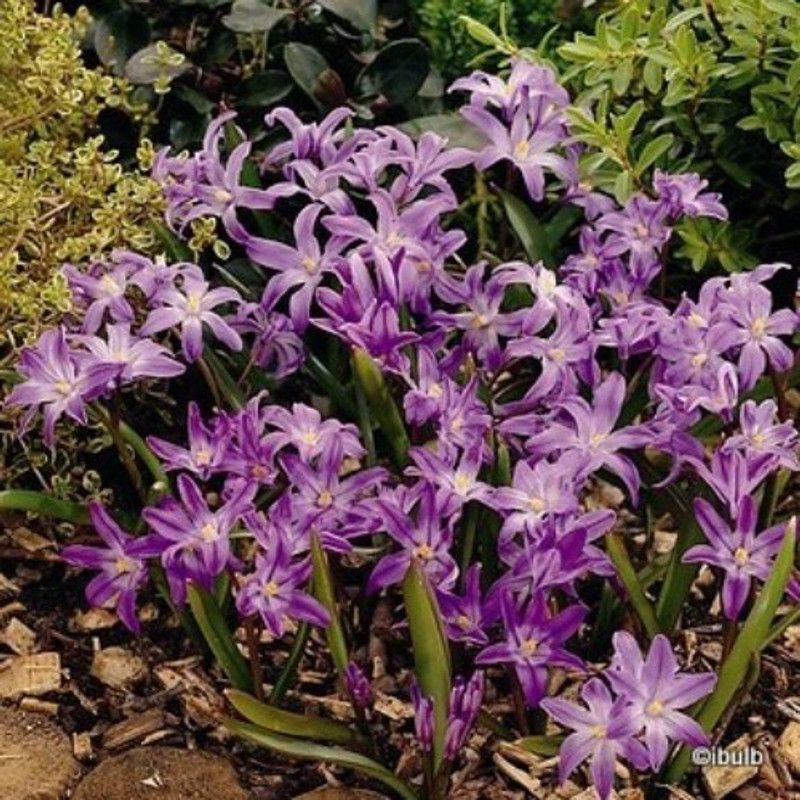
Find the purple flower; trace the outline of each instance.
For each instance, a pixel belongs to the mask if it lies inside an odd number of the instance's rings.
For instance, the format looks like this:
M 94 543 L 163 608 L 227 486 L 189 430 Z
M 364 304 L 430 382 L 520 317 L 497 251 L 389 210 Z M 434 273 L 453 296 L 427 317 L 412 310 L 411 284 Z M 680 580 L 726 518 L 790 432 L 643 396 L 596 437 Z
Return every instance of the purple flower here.
M 381 558 L 368 579 L 366 589 L 368 593 L 402 581 L 413 562 L 419 564 L 433 585 L 441 589 L 447 589 L 452 586 L 458 576 L 458 568 L 450 552 L 453 539 L 453 522 L 446 516 L 442 500 L 430 484 L 421 484 L 419 490 L 400 490 L 396 498 L 380 497 L 376 504 L 382 520 L 383 529 L 404 549 Z
M 184 373 L 186 369 L 184 365 L 176 361 L 168 349 L 146 338 L 138 338 L 130 333 L 130 323 L 106 324 L 106 340 L 99 336 L 75 336 L 74 340 L 83 345 L 90 355 L 86 356 L 76 352 L 76 358 L 88 366 L 94 364 L 104 364 L 116 366 L 119 371 L 119 380 L 122 385 L 146 378 L 170 378 Z
M 459 458 L 442 458 L 428 448 L 420 447 L 411 448 L 409 455 L 416 466 L 406 469 L 407 474 L 417 476 L 437 487 L 440 500 L 445 513 L 452 513 L 460 509 L 469 501 L 476 501 L 488 505 L 492 505 L 493 489 L 477 477 L 482 466 L 481 446 L 462 453 Z
M 614 656 L 606 675 L 614 691 L 628 701 L 640 725 L 644 727 L 644 739 L 652 770 L 659 770 L 668 755 L 670 739 L 697 746 L 709 745 L 708 736 L 696 721 L 680 711 L 709 694 L 716 683 L 716 675 L 710 672 L 698 674 L 682 674 L 668 639 L 659 633 L 653 640 L 645 660 L 632 634 L 621 631 L 614 634 Z
M 725 616 L 734 620 L 738 618 L 746 602 L 753 578 L 765 581 L 770 574 L 773 561 L 782 543 L 786 528 L 785 524 L 776 525 L 757 535 L 758 509 L 753 497 L 748 495 L 741 498 L 735 517 L 736 522 L 733 528 L 717 513 L 709 502 L 700 498 L 695 499 L 693 505 L 697 520 L 710 544 L 691 547 L 683 556 L 684 563 L 706 563 L 721 568 L 725 574 L 722 591 L 722 603 Z
M 237 309 L 235 317 L 229 321 L 232 328 L 240 334 L 253 334 L 254 338 L 250 351 L 250 357 L 253 363 L 267 372 L 277 381 L 297 371 L 303 362 L 305 355 L 303 341 L 298 335 L 289 317 L 272 309 L 262 303 L 242 303 Z
M 239 303 L 241 299 L 237 291 L 227 287 L 210 289 L 201 269 L 194 265 L 186 265 L 181 272 L 181 290 L 169 286 L 161 290 L 156 298 L 161 307 L 156 308 L 151 312 L 139 332 L 144 337 L 180 325 L 183 351 L 185 358 L 192 363 L 201 356 L 203 348 L 202 336 L 204 323 L 230 349 L 237 351 L 243 347 L 240 336 L 214 309 L 222 304 L 230 302 Z
M 567 459 L 560 459 L 555 462 L 541 461 L 533 466 L 525 460 L 518 461 L 514 468 L 511 486 L 498 487 L 494 492 L 493 505 L 498 511 L 506 516 L 500 535 L 500 544 L 521 530 L 533 528 L 545 515 L 571 513 L 578 510 L 574 465 Z
M 537 592 L 525 603 L 517 603 L 510 592 L 505 592 L 500 600 L 500 605 L 506 642 L 490 645 L 477 656 L 475 663 L 479 665 L 502 663 L 513 665 L 520 682 L 526 702 L 533 707 L 537 707 L 545 694 L 548 666 L 559 666 L 571 669 L 583 669 L 580 659 L 566 651 L 562 646 L 578 629 L 587 611 L 584 607 L 573 605 L 551 618 L 547 612 L 545 593 Z
M 437 587 L 437 598 L 442 618 L 448 638 L 453 641 L 459 641 L 478 646 L 486 646 L 489 640 L 484 628 L 486 619 L 483 610 L 480 585 L 482 567 L 480 563 L 475 563 L 469 567 L 464 577 L 464 595 L 459 595 L 449 590 L 443 590 Z
M 618 450 L 636 448 L 648 444 L 651 437 L 645 426 L 630 426 L 614 431 L 614 426 L 621 412 L 625 397 L 625 379 L 618 373 L 613 373 L 594 391 L 594 401 L 592 407 L 579 396 L 563 402 L 562 409 L 570 421 L 569 425 L 555 423 L 530 438 L 526 444 L 526 450 L 539 457 L 555 452 L 575 453 L 583 459 L 585 473 L 590 474 L 604 465 L 623 480 L 635 504 L 638 495 L 639 479 L 638 473 L 629 459 L 619 454 Z
M 736 332 L 734 344 L 741 345 L 738 361 L 740 380 L 744 391 L 750 390 L 765 371 L 768 363 L 777 371 L 783 371 L 790 368 L 794 360 L 793 351 L 777 337 L 792 335 L 798 328 L 798 315 L 788 308 L 772 313 L 772 295 L 765 287 L 755 284 L 744 294 L 731 297 L 731 314 L 728 322 Z
M 162 547 L 155 537 L 149 536 L 135 538 L 123 531 L 99 502 L 94 501 L 89 504 L 89 511 L 93 527 L 107 547 L 72 545 L 63 549 L 62 558 L 69 564 L 99 571 L 98 575 L 91 580 L 86 589 L 86 598 L 91 605 L 97 607 L 113 606 L 128 629 L 135 633 L 140 632 L 140 624 L 135 611 L 137 593 L 147 581 L 148 573 L 147 560 L 160 554 Z
M 467 682 L 461 676 L 457 677 L 450 692 L 448 713 L 444 747 L 444 758 L 451 761 L 456 760 L 478 715 L 484 692 L 484 673 L 478 669 Z
M 276 429 L 266 437 L 277 451 L 288 446 L 294 448 L 304 463 L 310 463 L 332 447 L 334 442 L 339 446 L 343 457 L 359 459 L 363 456 L 365 451 L 359 440 L 358 430 L 355 425 L 342 423 L 335 419 L 322 420 L 320 413 L 315 409 L 305 404 L 293 403 L 291 411 L 276 405 L 269 406 L 264 410 L 262 418 L 265 423 Z
M 591 758 L 591 773 L 593 782 L 602 800 L 608 800 L 612 790 L 615 764 L 619 756 L 625 757 L 638 769 L 645 769 L 648 763 L 648 753 L 636 737 L 641 725 L 634 710 L 629 706 L 625 697 L 613 699 L 611 693 L 600 678 L 592 678 L 584 684 L 580 695 L 587 707 L 559 698 L 547 698 L 542 701 L 542 707 L 560 724 L 573 730 L 563 743 L 560 750 L 559 779 L 562 784 L 585 759 Z
M 133 318 L 133 310 L 125 295 L 126 290 L 133 267 L 130 263 L 121 262 L 109 269 L 109 264 L 94 264 L 88 272 L 83 272 L 71 265 L 64 265 L 63 270 L 75 302 L 84 309 L 83 331 L 88 334 L 93 334 L 99 329 L 107 312 L 115 322 L 130 322 Z
M 344 678 L 347 690 L 356 708 L 365 709 L 371 705 L 374 699 L 371 683 L 359 665 L 356 662 L 350 661 L 347 666 L 344 673 Z
M 481 130 L 492 143 L 479 152 L 475 165 L 477 169 L 484 170 L 501 160 L 508 160 L 520 170 L 528 193 L 533 201 L 543 200 L 545 187 L 545 167 L 564 180 L 569 181 L 574 177 L 574 169 L 564 157 L 551 151 L 566 139 L 565 127 L 560 118 L 554 125 L 552 118 L 544 120 L 538 118 L 536 102 L 527 93 L 522 95 L 509 127 L 505 125 L 486 109 L 470 106 L 461 109 L 462 116 Z
M 781 465 L 796 472 L 800 466 L 798 462 L 798 433 L 792 421 L 776 422 L 778 410 L 777 404 L 772 400 L 766 400 L 759 404 L 752 400 L 747 400 L 741 405 L 739 413 L 740 433 L 730 436 L 722 445 L 722 449 L 726 451 L 742 448 L 748 457 L 766 454 L 779 456 Z
M 186 470 L 195 474 L 204 480 L 223 469 L 230 433 L 229 419 L 225 415 L 216 416 L 209 427 L 203 424 L 198 405 L 194 402 L 189 402 L 187 421 L 188 449 L 176 445 L 156 437 L 148 437 L 147 444 L 163 462 L 166 470 Z
M 344 442 L 335 437 L 313 467 L 297 456 L 288 454 L 281 457 L 280 462 L 292 486 L 298 510 L 315 515 L 319 524 L 332 518 L 341 518 L 350 510 L 355 501 L 367 495 L 385 479 L 386 473 L 382 468 L 370 468 L 344 477 L 340 474 L 344 457 Z
M 681 216 L 696 217 L 711 217 L 723 220 L 728 219 L 728 212 L 721 202 L 721 194 L 702 191 L 708 186 L 708 181 L 700 178 L 697 174 L 689 173 L 669 175 L 656 168 L 653 179 L 653 186 L 659 197 L 667 203 L 669 217 L 676 218 Z
M 302 620 L 324 627 L 330 625 L 330 616 L 324 606 L 299 587 L 307 584 L 312 572 L 310 559 L 293 560 L 286 538 L 273 534 L 266 543 L 266 548 L 256 556 L 255 571 L 246 578 L 236 598 L 237 609 L 244 616 L 259 615 L 267 629 L 275 638 L 284 635 L 284 618 Z
M 215 511 L 211 510 L 197 485 L 187 475 L 180 475 L 177 481 L 180 502 L 171 497 L 163 499 L 159 506 L 143 509 L 142 516 L 153 532 L 166 541 L 162 554 L 162 562 L 169 582 L 172 598 L 177 605 L 184 605 L 186 596 L 186 581 L 191 580 L 208 590 L 212 590 L 214 581 L 232 562 L 229 534 L 236 523 L 250 508 L 256 489 L 255 484 L 248 484 Z
M 414 708 L 414 714 L 415 730 L 418 742 L 423 752 L 427 753 L 431 751 L 433 743 L 435 721 L 434 720 L 434 698 L 422 695 L 418 682 L 413 681 L 410 687 L 410 691 Z
M 312 300 L 317 287 L 326 273 L 331 271 L 335 258 L 340 254 L 343 242 L 335 237 L 330 239 L 323 250 L 314 233 L 314 228 L 322 208 L 319 204 L 307 205 L 298 215 L 294 225 L 294 247 L 273 240 L 249 236 L 244 244 L 249 257 L 258 264 L 265 266 L 280 272 L 269 280 L 261 304 L 271 309 L 289 290 L 300 287 L 292 296 L 289 305 L 289 314 L 296 331 L 301 334 L 308 325 Z
M 23 348 L 17 368 L 25 380 L 13 388 L 6 401 L 7 406 L 29 406 L 28 410 L 23 418 L 23 427 L 27 427 L 37 407 L 42 406 L 44 418 L 44 441 L 51 449 L 54 444 L 56 422 L 64 413 L 81 425 L 87 424 L 86 404 L 104 394 L 119 372 L 118 364 L 97 362 L 85 364 L 69 347 L 64 327 L 44 331 L 34 347 Z

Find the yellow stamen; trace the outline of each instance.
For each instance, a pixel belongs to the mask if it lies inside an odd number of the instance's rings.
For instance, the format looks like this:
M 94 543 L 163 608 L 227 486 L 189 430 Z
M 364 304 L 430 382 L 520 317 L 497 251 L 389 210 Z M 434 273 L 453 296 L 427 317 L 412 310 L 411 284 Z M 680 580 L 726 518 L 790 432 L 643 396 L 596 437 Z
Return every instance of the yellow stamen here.
M 267 597 L 274 597 L 280 592 L 280 588 L 278 584 L 273 581 L 271 581 L 264 585 L 263 590 L 263 594 Z
M 317 498 L 317 505 L 320 507 L 327 507 L 331 505 L 333 501 L 333 497 L 330 491 L 324 490 L 320 492 Z
M 527 639 L 521 643 L 519 649 L 521 654 L 524 658 L 528 658 L 532 656 L 536 651 L 538 647 L 538 641 L 534 639 Z
M 434 552 L 430 545 L 426 544 L 422 544 L 414 548 L 413 553 L 415 557 L 425 561 L 429 561 L 433 558 Z
M 474 484 L 474 480 L 464 473 L 459 471 L 454 475 L 454 487 L 458 493 L 466 493 Z
M 543 499 L 537 496 L 531 496 L 528 501 L 528 504 L 531 510 L 537 513 L 544 511 L 546 505 Z
M 200 311 L 201 305 L 201 297 L 194 293 L 188 293 L 186 300 L 186 309 L 188 314 L 195 315 Z
M 529 154 L 530 148 L 530 142 L 527 140 L 522 140 L 518 142 L 514 149 L 514 153 L 515 157 L 521 160 L 525 160 Z
M 552 348 L 547 352 L 548 357 L 554 361 L 561 362 L 565 360 L 566 356 L 565 351 L 560 348 Z
M 209 541 L 213 540 L 217 536 L 218 532 L 218 528 L 213 522 L 209 521 L 203 525 L 200 531 L 201 536 L 204 540 Z
M 659 700 L 654 700 L 650 702 L 646 708 L 647 713 L 653 716 L 657 716 L 661 714 L 663 710 L 663 705 Z
M 301 264 L 308 273 L 314 275 L 317 271 L 319 266 L 317 261 L 309 256 L 307 256 L 302 259 Z
M 198 466 L 204 466 L 209 464 L 211 460 L 211 452 L 207 449 L 201 449 L 196 452 L 195 457 L 195 464 Z
M 758 318 L 752 323 L 751 328 L 752 333 L 757 337 L 763 336 L 765 332 L 766 328 L 766 320 L 763 318 Z
M 55 389 L 61 394 L 66 396 L 70 394 L 72 388 L 70 383 L 64 380 L 60 380 L 55 385 Z
M 692 357 L 691 362 L 692 366 L 696 367 L 700 367 L 704 365 L 709 359 L 708 353 L 698 353 Z
M 605 738 L 607 735 L 607 730 L 606 726 L 597 724 L 590 729 L 591 734 L 596 738 Z
M 215 200 L 221 203 L 229 203 L 233 199 L 233 195 L 228 191 L 222 188 L 218 188 L 214 193 Z
M 134 565 L 132 561 L 124 556 L 122 556 L 115 560 L 115 569 L 118 574 L 122 574 L 129 573 L 133 571 Z
M 735 550 L 734 555 L 734 559 L 739 566 L 744 566 L 748 561 L 750 557 L 748 550 L 742 547 L 740 547 Z

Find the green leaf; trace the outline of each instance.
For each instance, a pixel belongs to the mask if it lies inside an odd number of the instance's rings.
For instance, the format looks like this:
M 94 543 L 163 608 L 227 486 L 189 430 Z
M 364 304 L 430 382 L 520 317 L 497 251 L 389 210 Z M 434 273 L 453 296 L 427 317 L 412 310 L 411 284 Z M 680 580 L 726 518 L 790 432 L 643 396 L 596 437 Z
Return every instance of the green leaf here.
M 404 800 L 419 800 L 415 791 L 393 773 L 377 762 L 360 754 L 342 749 L 291 738 L 273 733 L 253 725 L 232 720 L 226 720 L 224 724 L 234 734 L 274 751 L 284 755 L 320 763 L 331 763 L 354 770 L 383 783 Z
M 8 510 L 30 512 L 44 515 L 48 517 L 78 524 L 90 522 L 87 509 L 82 505 L 58 499 L 39 491 L 11 489 L 0 491 L 0 510 Z
M 377 17 L 377 0 L 318 0 L 320 6 L 329 12 L 352 25 L 355 29 L 371 32 L 375 32 Z
M 333 582 L 327 555 L 321 545 L 318 536 L 315 532 L 312 536 L 312 545 L 311 549 L 313 569 L 313 594 L 326 609 L 330 615 L 331 622 L 326 629 L 326 636 L 329 650 L 335 666 L 340 676 L 344 676 L 349 660 L 347 645 L 340 617 L 340 610 L 336 601 Z
M 556 260 L 552 250 L 547 231 L 544 226 L 536 217 L 530 208 L 521 199 L 503 190 L 499 190 L 506 215 L 512 228 L 519 239 L 527 256 L 532 263 L 542 261 L 548 267 L 556 267 Z
M 151 225 L 156 236 L 164 248 L 166 254 L 171 262 L 184 262 L 191 261 L 192 257 L 192 253 L 187 244 L 162 223 L 153 221 Z
M 361 738 L 346 725 L 336 721 L 287 711 L 260 701 L 248 693 L 234 689 L 225 692 L 226 697 L 237 711 L 249 721 L 271 732 L 306 739 L 320 739 L 340 744 L 356 746 Z
M 147 46 L 150 42 L 151 31 L 147 17 L 136 11 L 121 9 L 104 15 L 98 19 L 94 27 L 93 44 L 98 57 L 105 67 L 112 67 L 117 76 L 122 74 L 126 63 L 136 52 Z
M 191 65 L 184 55 L 169 47 L 163 40 L 139 50 L 130 57 L 124 68 L 124 75 L 131 83 L 149 85 L 165 80 L 169 81 L 178 77 L 190 69 Z
M 223 362 L 217 354 L 210 348 L 205 348 L 203 355 L 203 359 L 207 365 L 223 394 L 224 398 L 233 410 L 241 410 L 245 406 L 247 398 L 244 393 Z
M 633 68 L 634 66 L 632 58 L 624 58 L 619 64 L 614 72 L 612 80 L 612 85 L 615 93 L 618 97 L 626 93 L 629 87 L 633 76 Z
M 392 448 L 395 462 L 399 467 L 407 463 L 410 443 L 403 419 L 379 367 L 365 351 L 355 347 L 352 355 L 354 371 L 367 399 L 370 410 Z
M 616 201 L 620 205 L 624 205 L 630 197 L 633 192 L 633 177 L 631 173 L 627 171 L 622 171 L 617 177 L 614 183 L 613 190 Z
M 343 103 L 346 99 L 346 93 L 341 79 L 335 71 L 331 69 L 325 57 L 315 47 L 297 42 L 291 42 L 284 47 L 284 58 L 288 71 L 297 85 L 317 104 L 321 106 L 331 106 Z
M 415 96 L 425 81 L 430 70 L 429 52 L 421 41 L 414 39 L 402 39 L 391 43 L 380 50 L 374 60 L 363 69 L 355 82 L 359 93 L 369 97 L 383 97 L 392 105 L 403 104 Z
M 242 82 L 237 105 L 250 108 L 263 108 L 274 104 L 285 98 L 292 91 L 292 85 L 289 75 L 281 70 L 267 70 L 251 77 Z
M 663 71 L 661 66 L 653 59 L 648 59 L 645 63 L 642 75 L 643 81 L 646 87 L 651 94 L 655 95 L 659 94 L 663 85 Z
M 660 625 L 650 601 L 647 597 L 631 562 L 623 540 L 620 534 L 612 532 L 605 535 L 606 551 L 615 568 L 617 575 L 628 594 L 630 601 L 650 638 L 656 636 L 660 631 Z
M 517 740 L 513 743 L 527 751 L 546 758 L 550 758 L 559 754 L 561 746 L 566 737 L 564 736 L 558 736 L 532 735 Z
M 696 720 L 706 732 L 710 733 L 731 704 L 739 689 L 745 682 L 753 660 L 768 642 L 770 629 L 778 607 L 782 599 L 793 568 L 796 537 L 796 519 L 792 518 L 787 524 L 783 542 L 769 577 L 764 585 L 727 658 L 722 665 L 715 689 L 696 716 Z M 678 784 L 689 765 L 690 754 L 688 748 L 682 747 L 664 773 L 664 783 Z
M 247 661 L 239 650 L 229 629 L 227 621 L 212 595 L 194 583 L 188 585 L 188 600 L 193 616 L 211 651 L 221 667 L 235 688 L 249 692 L 253 691 L 253 684 Z
M 657 161 L 659 157 L 668 151 L 674 140 L 674 135 L 670 133 L 665 133 L 648 142 L 642 151 L 636 163 L 635 167 L 637 174 L 641 174 L 646 169 Z
M 403 582 L 403 592 L 413 651 L 416 676 L 423 694 L 433 698 L 435 722 L 433 749 L 434 772 L 442 761 L 446 730 L 451 682 L 451 663 L 448 642 L 435 596 L 425 573 L 416 563 L 412 563 Z
M 445 113 L 415 118 L 398 125 L 399 129 L 415 139 L 419 139 L 424 133 L 429 131 L 437 134 L 447 139 L 449 148 L 462 147 L 477 150 L 481 149 L 489 143 L 488 139 L 480 129 L 457 114 Z
M 222 18 L 223 24 L 232 31 L 243 34 L 254 33 L 267 33 L 289 13 L 285 10 L 281 10 L 274 7 L 269 0 L 234 0 L 231 9 L 231 13 Z
M 502 52 L 506 52 L 506 45 L 502 38 L 486 25 L 466 15 L 460 15 L 458 21 L 464 25 L 469 36 L 476 41 L 481 44 L 498 49 Z

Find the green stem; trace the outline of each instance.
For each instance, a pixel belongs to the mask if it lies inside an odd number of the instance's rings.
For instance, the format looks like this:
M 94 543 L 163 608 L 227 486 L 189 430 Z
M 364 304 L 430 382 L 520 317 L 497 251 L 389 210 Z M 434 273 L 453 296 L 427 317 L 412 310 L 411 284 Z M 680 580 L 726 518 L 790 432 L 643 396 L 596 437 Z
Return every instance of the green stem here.
M 280 706 L 293 680 L 306 646 L 310 633 L 310 627 L 308 623 L 302 622 L 298 627 L 297 634 L 285 666 L 274 686 L 269 698 L 269 703 L 276 706 Z
M 609 532 L 606 536 L 606 552 L 614 565 L 617 575 L 628 593 L 632 604 L 650 638 L 652 638 L 662 630 L 654 610 L 642 587 L 637 574 L 633 566 L 621 535 Z
M 196 362 L 212 395 L 215 404 L 220 410 L 224 407 L 221 393 L 217 382 L 205 359 L 201 357 Z
M 373 428 L 365 395 L 362 386 L 356 381 L 355 389 L 358 414 L 358 421 L 359 429 L 367 451 L 367 466 L 371 467 L 375 465 L 377 460 Z
M 31 512 L 77 524 L 89 523 L 88 510 L 83 506 L 55 498 L 41 492 L 28 490 L 12 490 L 0 491 L 0 510 L 5 510 Z
M 121 434 L 121 414 L 119 394 L 115 392 L 110 412 L 104 417 L 104 421 L 123 465 L 133 485 L 143 504 L 147 503 L 147 499 L 142 476 L 128 447 Z

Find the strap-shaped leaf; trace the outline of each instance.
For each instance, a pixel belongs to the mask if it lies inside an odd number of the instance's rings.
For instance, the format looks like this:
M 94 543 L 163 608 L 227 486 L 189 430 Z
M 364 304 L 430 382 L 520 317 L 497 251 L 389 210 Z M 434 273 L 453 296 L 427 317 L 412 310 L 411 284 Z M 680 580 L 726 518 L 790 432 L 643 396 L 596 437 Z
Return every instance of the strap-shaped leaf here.
M 89 519 L 88 511 L 84 506 L 55 498 L 42 492 L 30 490 L 6 490 L 0 492 L 0 510 L 9 510 L 35 512 L 50 517 L 74 523 L 88 523 Z
M 368 402 L 371 412 L 391 446 L 394 454 L 394 459 L 398 466 L 402 466 L 407 462 L 410 443 L 402 417 L 379 368 L 368 353 L 360 349 L 354 349 L 353 354 L 354 369 Z
M 331 763 L 354 770 L 381 782 L 404 800 L 419 800 L 417 793 L 408 785 L 381 764 L 363 755 L 340 748 L 288 737 L 277 734 L 247 723 L 243 723 L 227 719 L 224 724 L 234 734 L 281 754 L 310 761 Z
M 660 632 L 660 626 L 651 602 L 647 597 L 631 561 L 626 547 L 621 535 L 615 532 L 610 532 L 605 536 L 606 552 L 613 564 L 617 575 L 627 592 L 631 602 L 647 633 L 651 638 Z
M 328 645 L 333 661 L 340 676 L 344 675 L 349 660 L 347 644 L 341 622 L 338 605 L 336 601 L 332 577 L 328 558 L 321 545 L 318 536 L 312 534 L 313 593 L 330 614 L 331 622 L 326 629 L 326 636 Z
M 277 708 L 260 701 L 248 693 L 237 690 L 228 690 L 225 694 L 232 705 L 244 718 L 262 728 L 275 733 L 306 739 L 319 739 L 344 745 L 357 745 L 361 738 L 346 725 L 336 721 L 292 712 Z
M 416 675 L 423 694 L 433 698 L 435 724 L 433 748 L 434 772 L 438 769 L 442 759 L 446 731 L 451 680 L 451 662 L 449 648 L 437 602 L 425 573 L 416 563 L 412 563 L 406 575 L 403 585 L 404 600 L 412 643 Z
M 745 683 L 752 659 L 765 647 L 769 640 L 770 628 L 792 572 L 795 552 L 796 532 L 796 519 L 792 518 L 787 525 L 782 545 L 771 572 L 738 636 L 728 657 L 721 667 L 716 687 L 695 718 L 705 731 L 710 733 L 729 706 L 739 689 Z M 664 775 L 664 783 L 678 784 L 689 764 L 690 751 L 684 746 L 669 765 Z
M 191 610 L 197 624 L 210 649 L 235 688 L 245 691 L 253 691 L 252 677 L 246 660 L 239 650 L 231 633 L 224 615 L 212 596 L 196 584 L 190 584 L 188 588 L 188 597 Z
M 566 737 L 560 736 L 533 735 L 516 740 L 515 744 L 527 751 L 543 757 L 552 757 L 558 755 L 562 744 Z

